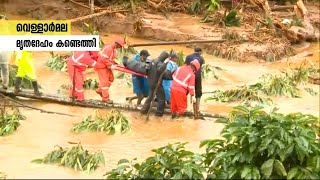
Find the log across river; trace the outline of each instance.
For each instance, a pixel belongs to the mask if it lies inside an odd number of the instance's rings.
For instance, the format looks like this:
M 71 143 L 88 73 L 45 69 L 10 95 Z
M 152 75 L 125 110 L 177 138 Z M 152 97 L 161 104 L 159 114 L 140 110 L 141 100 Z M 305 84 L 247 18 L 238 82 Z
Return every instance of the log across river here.
M 109 108 L 122 109 L 132 111 L 140 111 L 141 107 L 135 105 L 118 103 L 109 104 L 96 100 L 86 100 L 81 102 L 79 101 L 73 101 L 69 98 L 54 95 L 44 94 L 41 96 L 37 96 L 33 93 L 34 92 L 29 90 L 29 91 L 25 90 L 16 95 L 14 94 L 13 90 L 8 90 L 0 89 L 0 93 L 9 96 L 15 96 L 34 99 L 50 102 L 62 104 L 67 105 L 71 105 L 83 107 L 94 108 L 99 108 L 104 109 Z M 203 117 L 212 118 L 223 118 L 224 116 L 217 114 L 203 113 L 199 114 Z M 184 114 L 184 116 L 193 116 L 193 112 L 187 111 Z M 166 109 L 165 110 L 165 114 L 171 114 L 170 110 Z

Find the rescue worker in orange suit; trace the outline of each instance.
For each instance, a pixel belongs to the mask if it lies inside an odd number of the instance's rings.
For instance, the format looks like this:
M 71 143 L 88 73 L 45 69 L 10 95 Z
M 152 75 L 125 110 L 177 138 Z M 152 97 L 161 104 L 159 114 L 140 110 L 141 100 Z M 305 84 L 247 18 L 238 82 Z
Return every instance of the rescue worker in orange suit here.
M 173 74 L 173 81 L 170 89 L 171 97 L 171 106 L 172 118 L 175 118 L 181 115 L 186 111 L 187 107 L 187 95 L 190 94 L 192 98 L 192 103 L 196 102 L 195 101 L 194 97 L 195 91 L 195 76 L 196 72 L 200 69 L 200 64 L 198 60 L 195 60 L 190 63 L 190 65 L 182 65 L 184 66 L 178 68 Z
M 106 67 L 102 69 L 94 68 L 97 73 L 99 77 L 99 86 L 96 90 L 97 93 L 102 97 L 102 101 L 109 104 L 112 104 L 113 102 L 110 98 L 109 93 L 108 91 L 111 85 L 114 80 L 114 76 L 112 70 L 114 66 L 117 63 L 114 61 L 117 52 L 116 49 L 124 46 L 125 42 L 123 38 L 116 38 L 113 44 L 110 44 L 103 47 L 102 51 L 101 51 L 98 59 L 97 62 L 103 63 Z
M 78 51 L 80 52 L 76 52 L 69 58 L 67 66 L 69 76 L 72 85 L 69 92 L 69 96 L 70 98 L 74 97 L 75 99 L 79 101 L 83 101 L 84 99 L 84 92 L 83 88 L 84 80 L 84 72 L 88 66 L 91 66 L 95 68 L 104 68 L 105 66 L 104 64 L 96 62 L 96 60 L 98 57 L 98 52 L 90 51 Z

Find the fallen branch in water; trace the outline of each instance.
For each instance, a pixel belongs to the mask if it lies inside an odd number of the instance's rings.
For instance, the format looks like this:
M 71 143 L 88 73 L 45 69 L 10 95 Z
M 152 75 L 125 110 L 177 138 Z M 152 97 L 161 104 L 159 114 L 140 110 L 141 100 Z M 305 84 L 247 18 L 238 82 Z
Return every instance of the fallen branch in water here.
M 0 96 L 11 101 L 24 107 L 36 110 L 38 110 L 42 113 L 56 114 L 59 115 L 71 116 L 74 117 L 73 115 L 62 113 L 50 111 L 48 111 L 41 109 L 26 105 L 22 103 L 11 98 L 0 93 Z

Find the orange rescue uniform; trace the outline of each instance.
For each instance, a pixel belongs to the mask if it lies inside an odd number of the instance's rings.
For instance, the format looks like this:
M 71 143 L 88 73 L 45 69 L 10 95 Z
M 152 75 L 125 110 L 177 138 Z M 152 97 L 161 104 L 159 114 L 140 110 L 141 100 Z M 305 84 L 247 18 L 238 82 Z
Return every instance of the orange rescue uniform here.
M 170 89 L 171 97 L 171 112 L 173 113 L 177 113 L 181 115 L 186 111 L 187 107 L 187 96 L 189 92 L 191 96 L 194 96 L 195 90 L 194 92 L 195 84 L 195 75 L 191 66 L 185 65 L 181 67 L 179 67 L 175 72 L 174 71 L 172 84 Z
M 96 92 L 102 96 L 102 101 L 106 101 L 110 99 L 109 93 L 108 91 L 111 85 L 114 80 L 114 76 L 112 71 L 110 68 L 111 65 L 115 64 L 115 62 L 114 60 L 116 56 L 116 49 L 115 45 L 106 45 L 102 50 L 98 58 L 97 62 L 104 64 L 106 67 L 102 69 L 99 69 L 95 68 L 95 70 L 97 73 L 99 77 L 99 86 Z
M 74 97 L 78 100 L 80 101 L 84 100 L 84 92 L 83 88 L 84 80 L 84 72 L 88 66 L 91 66 L 95 68 L 102 68 L 106 67 L 102 64 L 95 61 L 94 56 L 95 52 L 89 53 L 91 52 L 85 51 L 78 51 L 80 52 L 75 52 L 68 60 L 67 68 L 68 70 L 69 77 L 71 81 L 71 87 L 69 91 L 69 97 Z M 75 86 L 73 93 L 73 81 Z

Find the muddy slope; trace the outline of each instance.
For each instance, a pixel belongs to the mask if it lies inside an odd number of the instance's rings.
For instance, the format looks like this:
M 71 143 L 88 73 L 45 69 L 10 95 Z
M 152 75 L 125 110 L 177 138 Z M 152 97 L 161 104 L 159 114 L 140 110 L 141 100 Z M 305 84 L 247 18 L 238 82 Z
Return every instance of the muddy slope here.
M 272 61 L 280 59 L 285 56 L 292 55 L 296 53 L 286 38 L 281 38 L 275 37 L 277 33 L 264 28 L 261 28 L 257 34 L 254 29 L 257 17 L 256 13 L 252 13 L 245 12 L 241 14 L 243 23 L 241 27 L 226 28 L 215 25 L 212 23 L 200 23 L 200 17 L 177 13 L 169 13 L 167 17 L 162 14 L 141 12 L 141 19 L 143 23 L 141 27 L 142 31 L 134 31 L 134 26 L 137 21 L 134 16 L 129 13 L 122 14 L 115 13 L 92 19 L 100 27 L 100 31 L 110 33 L 116 33 L 129 34 L 136 37 L 149 39 L 166 41 L 198 39 L 220 39 L 223 37 L 231 38 L 232 40 L 225 43 L 201 44 L 197 45 L 207 49 L 208 53 L 216 55 L 220 57 L 241 61 L 246 61 L 263 60 Z M 27 19 L 69 19 L 82 16 L 89 13 L 89 9 L 80 6 L 64 0 L 45 0 L 41 1 L 33 0 L 28 1 L 22 0 L 8 0 L 2 3 L 0 9 L 11 15 L 9 19 L 15 19 L 15 15 L 22 15 Z M 319 28 L 319 10 L 316 4 L 309 4 L 308 8 L 311 14 L 313 24 Z M 277 12 L 276 15 L 283 18 L 292 16 L 292 12 Z M 250 42 L 243 43 L 239 43 L 239 38 L 246 38 Z

